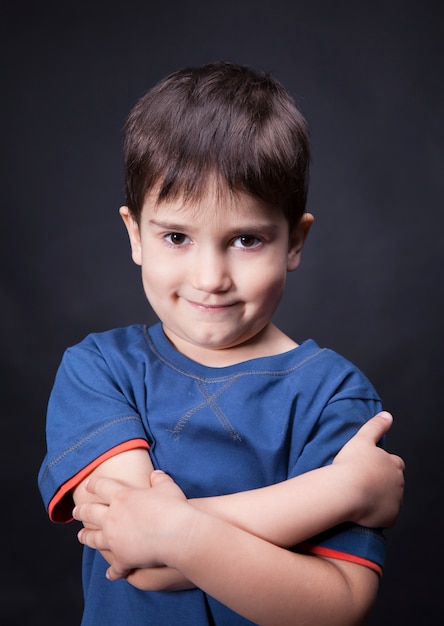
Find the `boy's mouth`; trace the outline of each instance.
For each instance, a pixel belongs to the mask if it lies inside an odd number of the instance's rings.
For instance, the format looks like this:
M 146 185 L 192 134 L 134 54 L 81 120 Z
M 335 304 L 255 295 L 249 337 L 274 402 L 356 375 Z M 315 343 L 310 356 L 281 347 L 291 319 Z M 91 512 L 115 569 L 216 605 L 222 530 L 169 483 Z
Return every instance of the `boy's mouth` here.
M 190 300 L 186 301 L 194 308 L 202 312 L 215 313 L 226 311 L 234 306 L 240 302 L 216 303 L 207 303 L 197 302 Z

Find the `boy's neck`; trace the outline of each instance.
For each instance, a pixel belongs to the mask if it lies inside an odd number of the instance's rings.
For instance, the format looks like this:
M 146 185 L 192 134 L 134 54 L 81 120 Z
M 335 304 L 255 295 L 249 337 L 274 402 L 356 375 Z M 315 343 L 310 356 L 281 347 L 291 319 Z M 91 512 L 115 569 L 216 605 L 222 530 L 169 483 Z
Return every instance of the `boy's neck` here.
M 274 356 L 287 352 L 297 347 L 299 345 L 274 325 L 270 323 L 259 333 L 249 340 L 239 345 L 222 349 L 206 348 L 191 344 L 178 337 L 172 333 L 163 325 L 165 335 L 170 342 L 180 353 L 194 361 L 208 367 L 226 367 L 250 360 L 263 357 Z

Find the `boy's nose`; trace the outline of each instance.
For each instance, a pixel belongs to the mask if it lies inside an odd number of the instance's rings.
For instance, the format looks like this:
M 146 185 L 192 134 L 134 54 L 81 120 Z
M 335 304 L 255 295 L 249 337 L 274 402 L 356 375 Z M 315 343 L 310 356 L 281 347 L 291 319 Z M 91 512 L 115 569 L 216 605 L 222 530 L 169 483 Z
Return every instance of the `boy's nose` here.
M 228 264 L 222 252 L 211 250 L 206 250 L 196 255 L 193 270 L 193 286 L 197 289 L 204 292 L 211 293 L 227 291 L 231 286 L 232 282 Z

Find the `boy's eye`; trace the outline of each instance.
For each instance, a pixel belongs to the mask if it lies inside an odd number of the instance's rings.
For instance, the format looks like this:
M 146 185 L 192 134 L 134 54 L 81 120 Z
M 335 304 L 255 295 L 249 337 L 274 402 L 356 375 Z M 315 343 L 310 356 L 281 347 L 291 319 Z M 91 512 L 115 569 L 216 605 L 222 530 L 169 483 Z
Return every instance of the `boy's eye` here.
M 165 238 L 168 243 L 175 245 L 181 245 L 185 243 L 188 243 L 189 239 L 185 234 L 177 232 L 173 232 L 166 235 Z
M 261 240 L 256 237 L 252 235 L 245 234 L 238 237 L 234 240 L 233 244 L 235 247 L 246 248 L 252 248 L 256 247 L 261 244 Z

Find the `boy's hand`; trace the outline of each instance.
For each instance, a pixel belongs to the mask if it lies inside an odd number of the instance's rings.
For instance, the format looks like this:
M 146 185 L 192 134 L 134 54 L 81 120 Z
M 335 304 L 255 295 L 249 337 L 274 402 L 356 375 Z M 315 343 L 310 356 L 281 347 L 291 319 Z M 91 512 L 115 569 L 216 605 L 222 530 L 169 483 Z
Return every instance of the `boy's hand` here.
M 78 536 L 80 542 L 94 549 L 111 551 L 114 558 L 112 565 L 107 569 L 107 578 L 114 580 L 128 576 L 135 569 L 163 566 L 162 549 L 168 541 L 175 543 L 176 533 L 169 534 L 169 520 L 177 520 L 179 511 L 184 505 L 191 510 L 183 493 L 170 477 L 160 471 L 154 471 L 151 475 L 151 488 L 143 489 L 127 487 L 112 479 L 101 477 L 94 477 L 87 483 L 87 490 L 100 498 L 104 503 L 87 503 L 74 507 L 73 517 L 92 528 L 84 528 L 79 531 Z
M 364 424 L 357 433 L 341 450 L 335 458 L 333 464 L 343 464 L 345 469 L 347 463 L 348 480 L 352 480 L 353 486 L 350 493 L 356 504 L 353 509 L 356 512 L 352 521 L 364 526 L 389 528 L 395 525 L 401 504 L 404 488 L 404 475 L 405 465 L 403 460 L 398 456 L 387 452 L 375 445 L 389 430 L 393 422 L 392 416 L 388 413 L 383 411 Z

